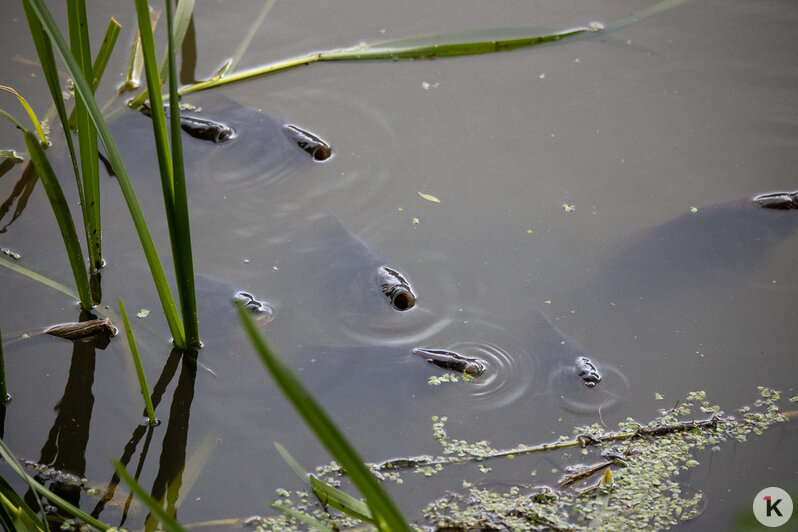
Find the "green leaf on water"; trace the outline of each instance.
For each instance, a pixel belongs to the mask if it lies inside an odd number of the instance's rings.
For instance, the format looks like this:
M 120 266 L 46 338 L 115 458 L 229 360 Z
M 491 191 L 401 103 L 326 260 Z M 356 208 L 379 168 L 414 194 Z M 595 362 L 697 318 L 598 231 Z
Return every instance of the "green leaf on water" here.
M 435 203 L 440 203 L 440 199 L 433 195 L 427 194 L 420 192 L 418 192 L 419 196 L 428 201 Z

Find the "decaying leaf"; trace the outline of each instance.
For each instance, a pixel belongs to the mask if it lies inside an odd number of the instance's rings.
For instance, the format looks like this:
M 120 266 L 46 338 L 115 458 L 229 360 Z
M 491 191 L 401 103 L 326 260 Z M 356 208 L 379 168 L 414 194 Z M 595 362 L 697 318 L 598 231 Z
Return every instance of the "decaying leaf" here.
M 54 336 L 71 340 L 81 339 L 101 334 L 111 338 L 116 335 L 118 331 L 107 316 L 106 318 L 97 319 L 80 322 L 66 323 L 52 326 L 45 330 L 44 333 Z

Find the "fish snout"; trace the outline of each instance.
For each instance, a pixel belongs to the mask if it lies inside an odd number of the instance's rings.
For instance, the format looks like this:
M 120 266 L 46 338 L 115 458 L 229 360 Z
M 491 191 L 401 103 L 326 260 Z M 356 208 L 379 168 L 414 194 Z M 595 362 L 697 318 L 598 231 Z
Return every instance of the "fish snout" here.
M 415 307 L 416 298 L 409 283 L 404 276 L 397 271 L 386 266 L 381 266 L 378 271 L 378 279 L 382 292 L 390 301 L 393 308 L 399 311 L 405 311 Z

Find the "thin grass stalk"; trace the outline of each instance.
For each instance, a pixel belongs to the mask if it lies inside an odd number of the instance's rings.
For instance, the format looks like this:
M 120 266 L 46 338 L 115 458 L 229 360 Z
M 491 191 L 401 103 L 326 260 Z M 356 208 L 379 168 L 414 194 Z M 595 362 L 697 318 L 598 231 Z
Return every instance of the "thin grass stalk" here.
M 360 61 L 412 59 L 447 57 L 466 55 L 473 55 L 506 51 L 524 47 L 531 47 L 559 41 L 597 30 L 597 27 L 582 27 L 541 35 L 510 39 L 498 39 L 486 41 L 418 45 L 406 46 L 403 41 L 417 40 L 416 37 L 385 42 L 311 54 L 298 58 L 280 61 L 272 64 L 229 75 L 219 77 L 182 88 L 180 93 L 184 94 L 269 74 L 299 66 L 321 61 Z M 138 103 L 136 98 L 130 104 Z
M 95 58 L 92 69 L 92 79 L 91 81 L 92 91 L 95 92 L 103 75 L 121 29 L 121 25 L 113 18 L 111 18 L 104 37 L 97 55 Z M 75 109 L 74 108 L 69 118 L 70 127 L 76 127 Z
M 24 500 L 20 498 L 7 482 L 0 476 L 0 522 L 4 530 L 13 531 L 41 531 L 48 530 L 46 525 L 33 511 Z
M 125 332 L 129 345 L 136 370 L 140 386 L 140 390 L 144 401 L 150 424 L 154 426 L 157 423 L 146 377 L 141 361 L 131 326 L 121 297 L 119 300 L 119 306 Z
M 177 50 L 181 47 L 189 26 L 193 12 L 195 0 L 180 0 L 175 11 L 173 21 L 174 49 Z M 162 82 L 167 78 L 168 70 L 168 57 L 169 51 L 168 49 L 162 60 L 159 72 L 159 76 Z
M 145 491 L 127 471 L 122 463 L 115 459 L 111 459 L 117 474 L 128 486 L 136 497 L 144 504 L 154 517 L 160 521 L 166 531 L 173 532 L 186 532 L 185 528 L 181 526 L 173 516 L 169 515 L 161 505 Z
M 4 358 L 2 342 L 2 334 L 0 331 L 0 405 L 6 404 L 10 399 L 7 389 L 5 369 L 4 362 Z
M 25 98 L 14 89 L 11 87 L 0 85 L 0 90 L 10 93 L 17 97 L 18 100 L 25 110 L 34 126 L 42 144 L 46 145 L 48 142 L 40 122 L 37 116 Z M 17 128 L 24 130 L 20 123 L 9 114 L 1 110 L 0 111 L 0 115 L 1 115 L 14 123 Z
M 365 499 L 381 530 L 400 531 L 409 531 L 410 527 L 398 508 L 373 475 L 354 448 L 320 405 L 279 356 L 275 354 L 258 328 L 240 303 L 238 309 L 239 315 L 257 353 L 283 393 L 291 402 L 305 422 L 329 452 L 342 466 Z
M 75 94 L 75 113 L 78 135 L 83 192 L 81 204 L 88 251 L 90 275 L 96 275 L 102 264 L 98 147 L 97 131 L 89 116 L 84 99 L 79 93 Z M 88 32 L 88 23 L 84 0 L 70 0 L 67 4 L 69 34 L 72 52 L 85 78 L 93 80 L 93 69 Z M 92 298 L 95 304 L 100 303 L 99 284 L 93 284 Z M 69 130 L 65 130 L 65 134 L 69 135 Z
M 22 0 L 23 6 L 29 26 L 30 34 L 33 40 L 45 79 L 62 126 L 76 181 L 80 202 L 83 203 L 83 187 L 81 181 L 79 168 L 72 137 L 69 133 L 68 119 L 58 76 L 58 71 L 49 34 L 45 31 L 41 22 L 34 9 L 34 5 L 28 0 Z M 65 54 L 67 49 L 64 42 Z
M 331 506 L 346 514 L 368 523 L 376 524 L 371 511 L 365 503 L 330 485 L 325 483 L 309 473 L 303 468 L 283 446 L 275 442 L 275 447 L 286 462 L 299 477 L 304 482 L 311 488 L 316 496 L 323 504 Z
M 174 224 L 169 226 L 174 228 L 175 233 L 170 235 L 179 301 L 187 347 L 197 350 L 200 346 L 195 288 L 195 283 L 191 237 L 182 143 L 177 81 L 176 52 L 178 48 L 175 43 L 171 0 L 166 0 L 166 9 L 168 44 L 167 48 L 170 103 L 170 118 L 173 178 L 173 208 Z
M 109 130 L 91 93 L 91 88 L 80 72 L 51 14 L 42 0 L 22 0 L 27 14 L 36 21 L 39 32 L 48 37 L 53 43 L 74 82 L 75 90 L 84 97 L 91 118 L 97 128 L 107 156 L 116 176 L 135 226 L 146 258 L 176 347 L 185 349 L 185 339 L 181 322 L 171 294 L 156 250 L 125 168 Z
M 44 151 L 35 135 L 29 131 L 25 131 L 25 142 L 35 168 L 41 180 L 46 192 L 57 221 L 66 250 L 80 299 L 81 308 L 88 310 L 93 307 L 86 270 L 80 245 L 66 199 Z
M 136 0 L 135 4 L 140 33 L 145 75 L 150 98 L 151 115 L 156 152 L 158 162 L 169 229 L 171 235 L 174 216 L 173 212 L 174 198 L 172 168 L 162 95 L 160 91 L 161 85 L 156 59 L 153 33 L 149 23 L 149 6 L 147 0 Z

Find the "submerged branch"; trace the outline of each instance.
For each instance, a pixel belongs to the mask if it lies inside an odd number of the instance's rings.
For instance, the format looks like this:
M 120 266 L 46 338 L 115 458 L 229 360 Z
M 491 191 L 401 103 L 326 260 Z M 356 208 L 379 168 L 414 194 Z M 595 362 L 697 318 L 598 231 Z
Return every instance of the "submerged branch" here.
M 693 430 L 703 431 L 714 430 L 723 425 L 731 425 L 749 422 L 745 420 L 738 420 L 732 417 L 714 416 L 707 420 L 679 422 L 671 424 L 652 427 L 645 427 L 641 426 L 635 430 L 612 433 L 601 436 L 596 436 L 581 434 L 572 439 L 553 443 L 547 443 L 531 447 L 523 445 L 511 449 L 501 450 L 493 450 L 482 453 L 468 454 L 461 456 L 438 457 L 434 458 L 428 455 L 387 460 L 378 464 L 373 464 L 373 468 L 377 471 L 393 471 L 423 466 L 447 465 L 481 461 L 498 458 L 506 458 L 515 456 L 575 447 L 586 447 L 608 442 L 628 440 L 640 438 L 655 438 L 677 433 L 682 433 Z

